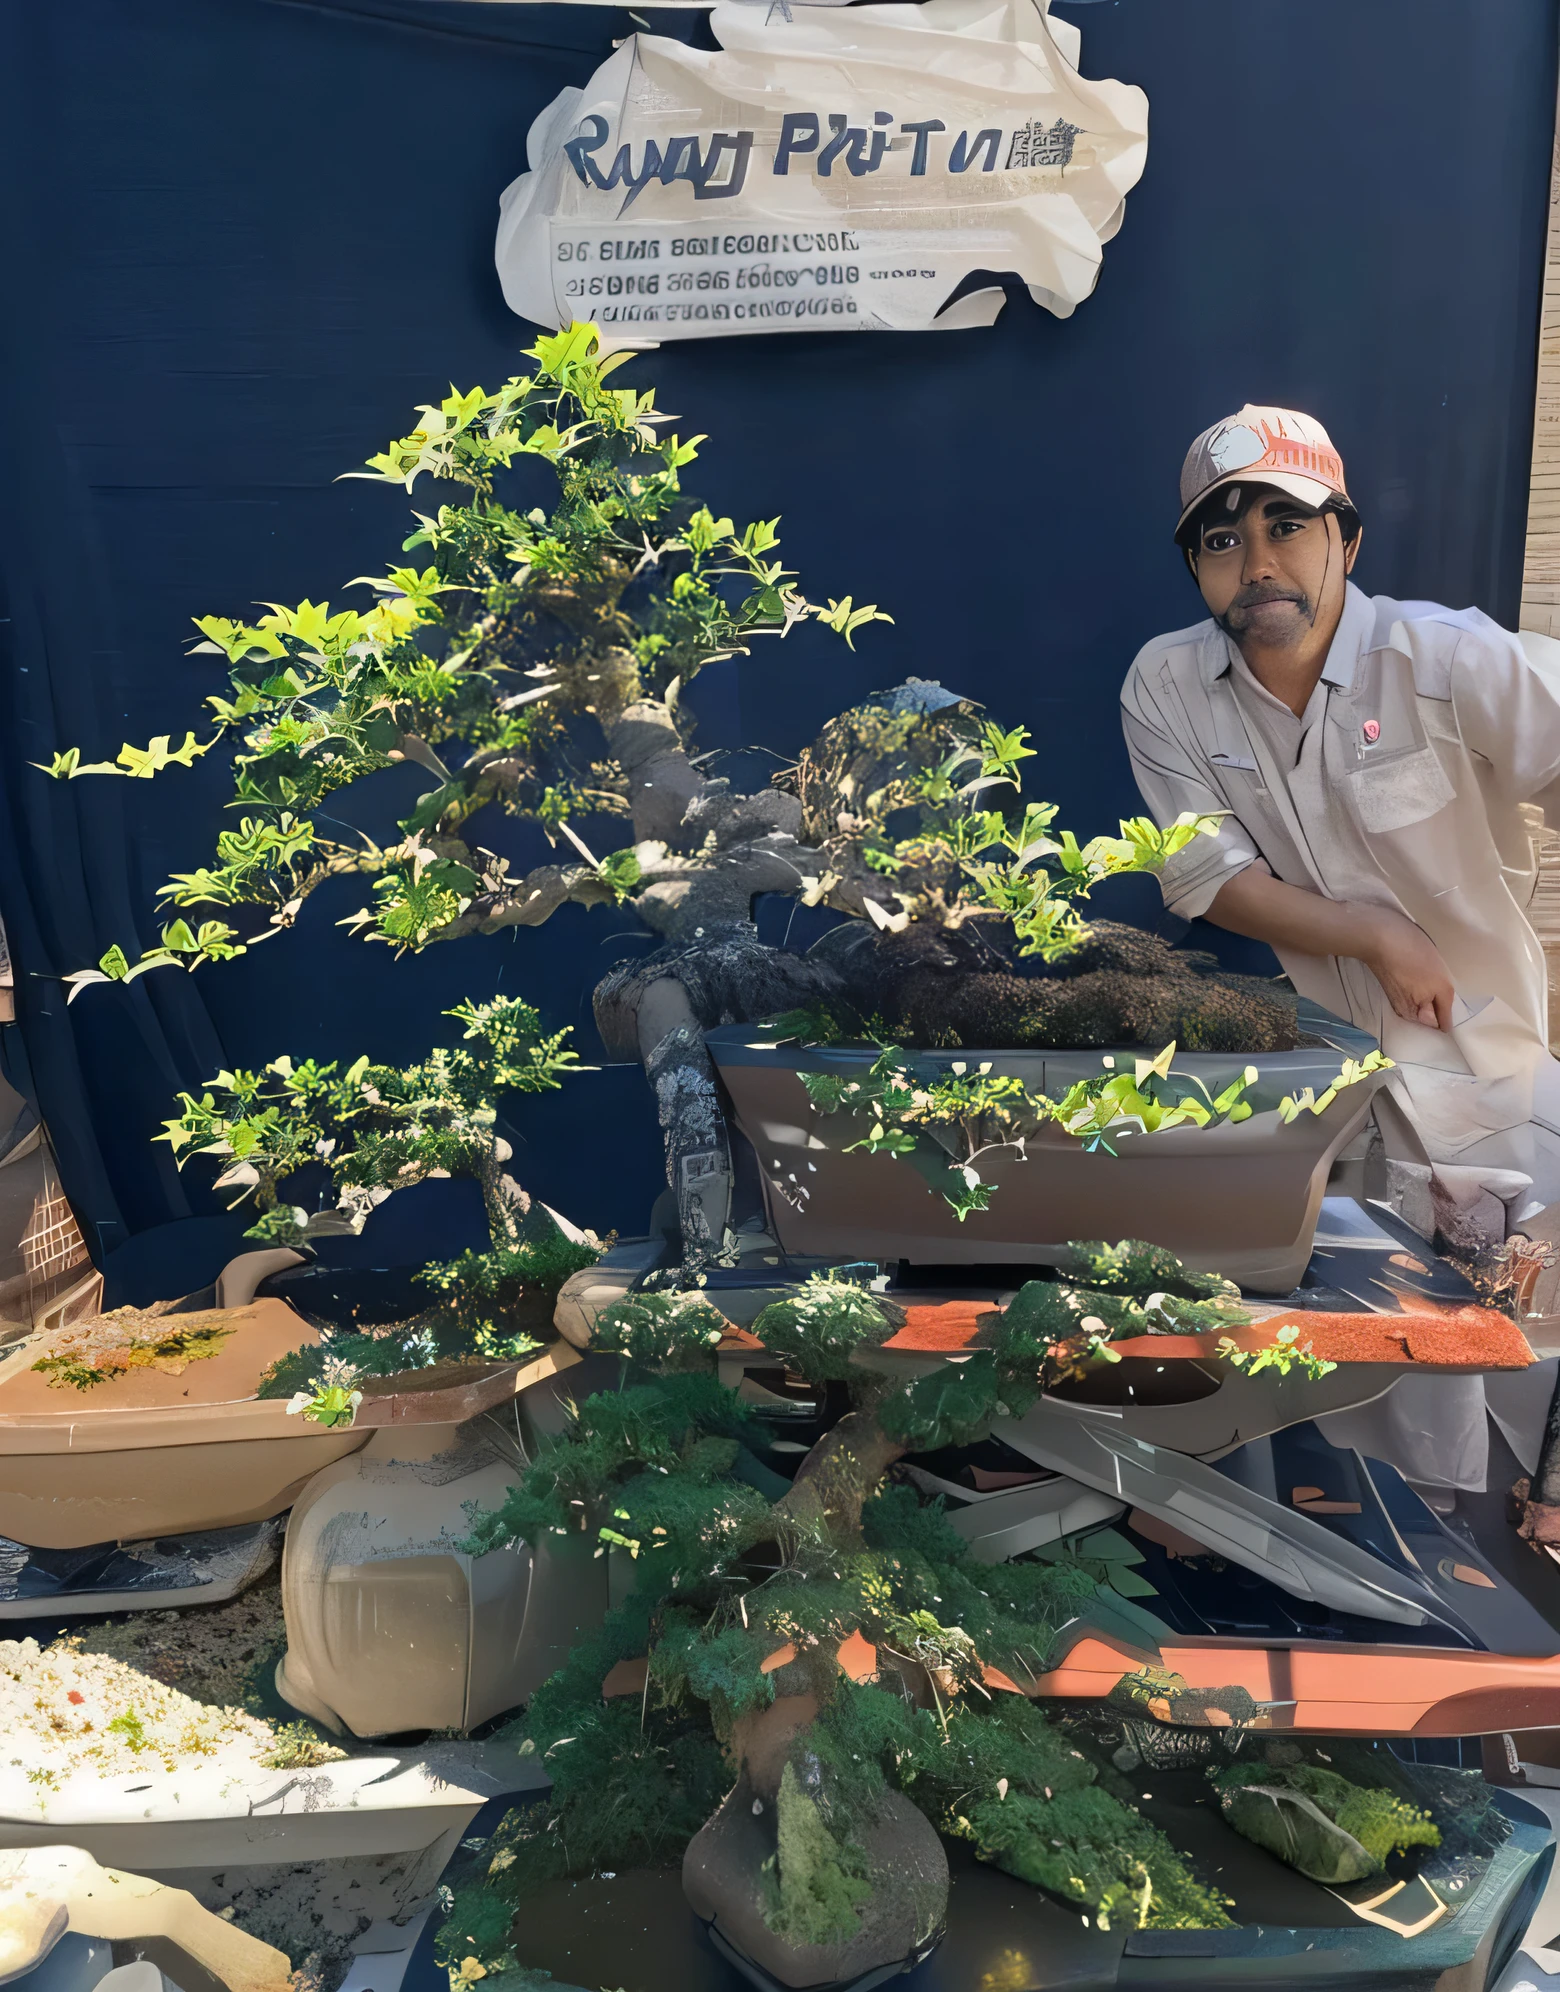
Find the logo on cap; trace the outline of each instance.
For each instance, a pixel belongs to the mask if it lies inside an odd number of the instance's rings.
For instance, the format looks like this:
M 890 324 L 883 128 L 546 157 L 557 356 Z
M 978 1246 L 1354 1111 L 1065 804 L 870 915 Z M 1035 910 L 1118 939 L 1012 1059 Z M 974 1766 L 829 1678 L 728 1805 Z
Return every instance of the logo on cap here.
M 1205 444 L 1211 467 L 1223 476 L 1237 470 L 1283 470 L 1314 477 L 1341 491 L 1344 483 L 1342 460 L 1318 424 L 1306 423 L 1313 435 L 1291 433 L 1290 425 L 1304 419 L 1292 416 L 1249 424 L 1236 418 L 1212 432 Z
M 1347 501 L 1342 460 L 1322 424 L 1299 411 L 1250 404 L 1206 430 L 1191 445 L 1182 468 L 1180 482 L 1181 515 L 1177 530 L 1184 526 L 1194 507 L 1213 489 L 1232 482 L 1267 483 L 1308 505 L 1320 508 L 1330 497 Z

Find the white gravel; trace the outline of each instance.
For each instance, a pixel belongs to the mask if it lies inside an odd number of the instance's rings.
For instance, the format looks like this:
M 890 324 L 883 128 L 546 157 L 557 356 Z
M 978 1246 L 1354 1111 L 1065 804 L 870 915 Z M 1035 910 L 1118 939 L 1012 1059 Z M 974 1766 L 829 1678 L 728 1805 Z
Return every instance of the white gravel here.
M 246 1769 L 277 1746 L 273 1728 L 238 1708 L 204 1704 L 107 1654 L 82 1652 L 79 1639 L 66 1637 L 42 1649 L 34 1639 L 0 1640 L 0 1762 L 24 1769 L 32 1782 L 46 1789 L 86 1770 L 109 1777 L 155 1767 L 171 1772 L 190 1762 Z

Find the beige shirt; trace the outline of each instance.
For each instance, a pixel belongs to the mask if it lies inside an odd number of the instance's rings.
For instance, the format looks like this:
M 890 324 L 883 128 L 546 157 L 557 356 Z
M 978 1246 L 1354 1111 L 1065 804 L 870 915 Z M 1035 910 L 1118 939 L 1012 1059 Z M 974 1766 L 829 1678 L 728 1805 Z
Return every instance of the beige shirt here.
M 1321 678 L 1299 719 L 1255 681 L 1235 646 L 1211 620 L 1155 640 L 1138 653 L 1122 691 L 1123 724 L 1135 774 L 1150 812 L 1163 823 L 1182 811 L 1228 812 L 1217 836 L 1200 838 L 1168 864 L 1161 883 L 1167 906 L 1185 918 L 1205 913 L 1224 881 L 1255 862 L 1303 890 L 1399 909 L 1436 941 L 1458 995 L 1449 1034 L 1395 1017 L 1376 978 L 1359 961 L 1279 953 L 1295 988 L 1375 1035 L 1400 1068 L 1392 1084 L 1434 1159 L 1450 1161 L 1476 1144 L 1533 1120 L 1560 1126 L 1560 1069 L 1547 1053 L 1547 979 L 1542 952 L 1523 912 L 1536 877 L 1519 803 L 1560 800 L 1543 792 L 1560 780 L 1560 644 L 1505 632 L 1480 612 L 1367 597 L 1352 585 Z

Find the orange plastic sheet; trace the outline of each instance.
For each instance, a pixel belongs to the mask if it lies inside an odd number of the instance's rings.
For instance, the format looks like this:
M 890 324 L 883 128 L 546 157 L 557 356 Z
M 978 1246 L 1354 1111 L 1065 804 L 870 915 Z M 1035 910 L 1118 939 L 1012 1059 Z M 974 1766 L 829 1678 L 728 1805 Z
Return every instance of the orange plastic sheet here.
M 1338 1363 L 1394 1363 L 1456 1369 L 1521 1369 L 1536 1360 L 1521 1330 L 1508 1318 L 1491 1310 L 1471 1306 L 1437 1313 L 1368 1314 L 1295 1311 L 1278 1313 L 1245 1327 L 1204 1335 L 1151 1335 L 1115 1341 L 1111 1348 L 1123 1357 L 1189 1358 L 1213 1356 L 1226 1336 L 1241 1350 L 1254 1351 L 1271 1345 L 1279 1329 L 1292 1326 L 1301 1330 L 1301 1340 L 1319 1358 Z M 987 1324 L 994 1326 L 999 1312 L 984 1301 L 951 1300 L 908 1303 L 906 1325 L 883 1346 L 907 1354 L 956 1353 L 981 1346 Z
M 1560 1658 L 1524 1658 L 1372 1644 L 1276 1647 L 1209 1640 L 1163 1646 L 1161 1665 L 1200 1691 L 1242 1687 L 1257 1701 L 1273 1705 L 1268 1727 L 1340 1734 L 1451 1736 L 1560 1726 Z M 1092 1634 L 1078 1641 L 1058 1668 L 1038 1678 L 1031 1692 L 1044 1697 L 1097 1698 L 1109 1695 L 1121 1679 L 1141 1669 L 1142 1659 Z

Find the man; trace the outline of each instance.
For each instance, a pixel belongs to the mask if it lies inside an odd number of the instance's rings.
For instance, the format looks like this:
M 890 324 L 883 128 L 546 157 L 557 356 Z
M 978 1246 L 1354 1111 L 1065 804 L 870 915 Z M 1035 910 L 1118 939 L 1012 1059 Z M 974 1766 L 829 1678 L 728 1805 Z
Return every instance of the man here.
M 1391 1155 L 1529 1176 L 1515 1215 L 1560 1198 L 1560 1067 L 1548 1052 L 1545 959 L 1523 912 L 1535 871 L 1519 803 L 1560 801 L 1560 664 L 1560 645 L 1506 633 L 1479 611 L 1364 596 L 1349 580 L 1363 537 L 1339 456 L 1319 422 L 1290 410 L 1247 406 L 1195 440 L 1182 468 L 1178 538 L 1210 619 L 1152 641 L 1137 655 L 1122 692 L 1124 729 L 1136 776 L 1152 814 L 1167 822 L 1180 811 L 1227 812 L 1217 837 L 1201 837 L 1167 866 L 1162 885 L 1169 909 L 1272 944 L 1295 987 L 1375 1035 L 1398 1067 L 1389 1089 L 1408 1126 L 1386 1104 L 1378 1113 Z M 1510 1197 L 1523 1187 L 1508 1180 L 1490 1185 Z
M 1349 580 L 1363 536 L 1338 454 L 1320 423 L 1290 410 L 1247 406 L 1194 441 L 1182 469 L 1177 537 L 1210 619 L 1153 641 L 1137 655 L 1122 692 L 1123 722 L 1136 777 L 1151 812 L 1162 822 L 1185 810 L 1226 813 L 1217 837 L 1201 837 L 1167 866 L 1162 883 L 1168 907 L 1272 944 L 1295 988 L 1374 1034 L 1398 1067 L 1375 1108 L 1389 1157 L 1430 1165 L 1457 1197 L 1492 1190 L 1518 1221 L 1560 1198 L 1560 1068 L 1547 1047 L 1547 980 L 1542 952 L 1523 911 L 1536 877 L 1520 803 L 1560 804 L 1560 644 L 1505 633 L 1480 612 L 1363 595 Z M 1487 1403 L 1526 1469 L 1536 1468 L 1550 1383 L 1524 1372 L 1510 1382 L 1408 1376 L 1376 1404 L 1321 1421 L 1329 1440 L 1391 1461 L 1438 1506 L 1486 1483 Z

